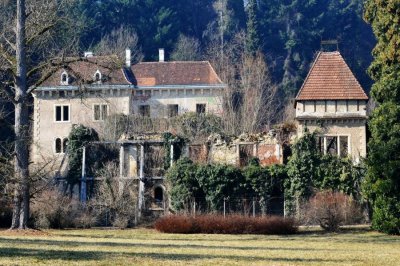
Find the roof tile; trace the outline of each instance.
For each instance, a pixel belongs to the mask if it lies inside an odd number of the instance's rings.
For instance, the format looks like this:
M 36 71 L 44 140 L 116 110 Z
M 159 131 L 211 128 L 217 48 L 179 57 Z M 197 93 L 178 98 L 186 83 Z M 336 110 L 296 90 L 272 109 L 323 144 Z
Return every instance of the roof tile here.
M 368 100 L 368 97 L 355 77 L 339 52 L 320 52 L 317 57 L 302 87 L 296 97 L 296 101 L 303 100 Z

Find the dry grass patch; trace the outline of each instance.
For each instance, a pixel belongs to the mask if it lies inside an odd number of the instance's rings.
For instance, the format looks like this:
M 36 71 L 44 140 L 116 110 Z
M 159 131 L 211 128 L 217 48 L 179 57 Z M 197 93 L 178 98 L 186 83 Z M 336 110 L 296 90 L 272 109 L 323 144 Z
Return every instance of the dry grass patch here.
M 324 265 L 397 265 L 400 260 L 400 238 L 386 235 L 371 231 L 365 228 L 343 230 L 339 233 L 324 233 L 320 230 L 312 231 L 303 229 L 299 234 L 287 236 L 268 235 L 242 235 L 166 234 L 147 229 L 123 230 L 54 230 L 46 231 L 51 235 L 8 235 L 0 231 L 0 265 L 153 265 Z

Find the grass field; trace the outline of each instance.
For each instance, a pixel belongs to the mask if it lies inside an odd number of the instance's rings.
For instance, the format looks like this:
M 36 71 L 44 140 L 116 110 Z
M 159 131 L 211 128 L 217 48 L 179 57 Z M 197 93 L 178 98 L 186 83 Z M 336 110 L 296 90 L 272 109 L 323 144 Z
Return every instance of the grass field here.
M 0 265 L 20 265 L 37 264 L 60 265 L 229 265 L 377 265 L 400 265 L 400 237 L 383 235 L 364 228 L 352 228 L 337 234 L 325 234 L 321 232 L 306 230 L 299 234 L 288 236 L 232 235 L 182 235 L 162 234 L 150 229 L 120 230 L 52 230 L 41 233 L 32 233 L 24 234 L 5 231 L 0 231 Z

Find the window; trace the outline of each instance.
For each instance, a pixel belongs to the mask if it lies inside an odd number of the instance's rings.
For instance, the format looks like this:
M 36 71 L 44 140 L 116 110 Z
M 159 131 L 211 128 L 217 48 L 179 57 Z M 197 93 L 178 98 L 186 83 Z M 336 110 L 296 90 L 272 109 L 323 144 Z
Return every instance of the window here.
M 98 104 L 94 105 L 94 120 L 97 121 L 104 121 L 108 115 L 108 105 L 104 104 Z
M 347 136 L 340 136 L 339 139 L 340 152 L 339 156 L 343 158 L 348 157 L 349 153 L 349 137 Z
M 102 76 L 100 71 L 98 70 L 97 70 L 94 76 L 94 81 L 100 83 L 98 82 L 102 82 L 101 81 Z
M 63 140 L 60 138 L 56 138 L 55 143 L 55 153 L 59 154 L 61 153 L 65 153 L 67 152 L 68 140 L 69 139 L 65 138 Z
M 167 106 L 168 110 L 168 117 L 174 117 L 178 115 L 179 106 L 175 104 L 173 105 L 169 105 Z
M 196 113 L 199 114 L 205 114 L 206 110 L 206 104 L 196 104 Z
M 70 105 L 56 105 L 55 108 L 55 121 L 58 122 L 69 122 L 70 116 L 69 111 L 70 113 L 69 106 Z
M 58 137 L 55 141 L 55 152 L 58 153 L 62 153 L 62 145 L 60 137 L 59 139 Z
M 142 105 L 140 106 L 139 107 L 139 115 L 143 117 L 150 117 L 150 106 L 148 105 Z
M 63 71 L 61 75 L 61 85 L 68 85 L 69 78 L 67 72 L 65 71 Z
M 350 152 L 349 142 L 349 136 L 318 136 L 316 140 L 318 149 L 320 150 L 322 154 L 328 154 L 341 157 L 343 158 L 348 157 Z
M 327 153 L 333 155 L 338 155 L 338 141 L 337 143 L 338 138 L 335 136 L 328 136 L 327 138 L 326 136 L 327 148 Z

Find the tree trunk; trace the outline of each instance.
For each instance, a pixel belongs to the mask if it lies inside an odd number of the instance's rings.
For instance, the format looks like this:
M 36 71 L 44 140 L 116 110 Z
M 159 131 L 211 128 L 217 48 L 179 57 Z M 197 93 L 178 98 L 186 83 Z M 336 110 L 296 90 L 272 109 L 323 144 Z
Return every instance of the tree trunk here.
M 12 224 L 11 228 L 14 229 L 26 229 L 28 225 L 29 213 L 30 192 L 29 181 L 29 172 L 28 168 L 29 164 L 28 142 L 29 134 L 29 121 L 27 89 L 26 54 L 25 22 L 26 18 L 25 9 L 25 0 L 17 0 L 17 15 L 16 38 L 16 56 L 17 68 L 15 86 L 15 139 L 15 156 L 14 160 L 15 168 L 15 176 L 16 182 L 14 198 L 14 206 Z

